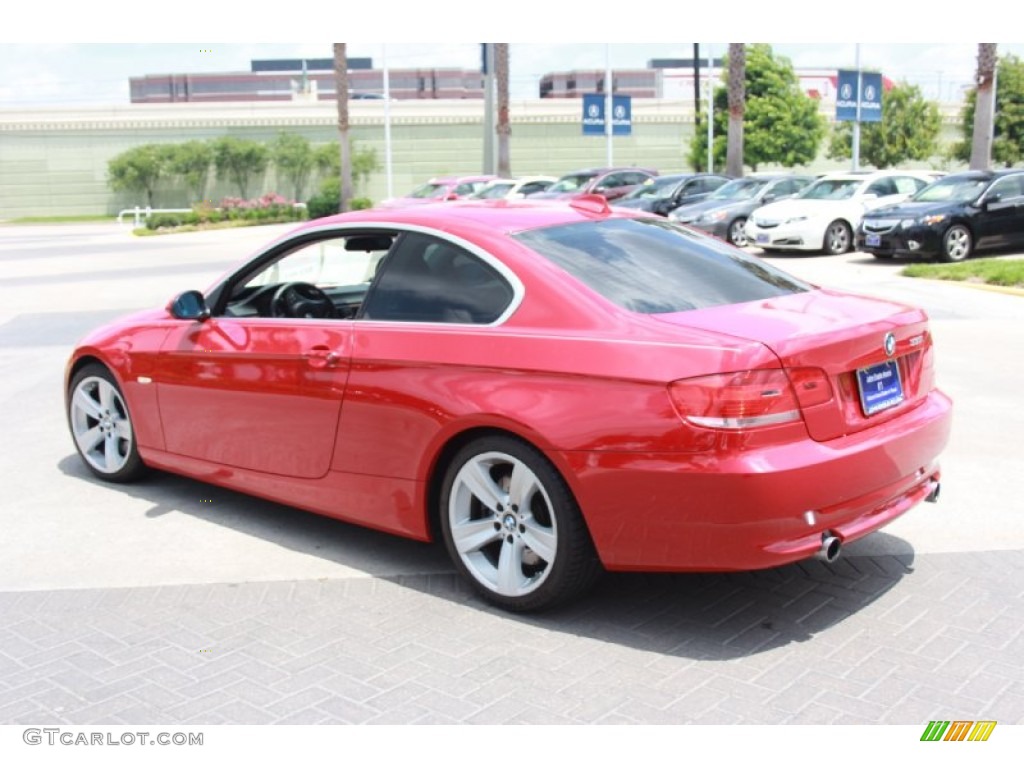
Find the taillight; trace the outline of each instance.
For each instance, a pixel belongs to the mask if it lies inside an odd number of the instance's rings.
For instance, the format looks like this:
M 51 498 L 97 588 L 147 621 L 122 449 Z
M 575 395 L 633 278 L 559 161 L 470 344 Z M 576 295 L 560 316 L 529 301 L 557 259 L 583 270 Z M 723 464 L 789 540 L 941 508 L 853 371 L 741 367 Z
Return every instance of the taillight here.
M 832 388 L 827 375 L 823 369 L 813 367 L 787 368 L 786 370 L 800 407 L 805 408 L 826 403 L 832 399 Z
M 760 369 L 700 377 L 672 382 L 669 386 L 670 397 L 679 415 L 690 423 L 707 428 L 740 430 L 775 425 L 801 420 L 798 400 L 783 369 Z

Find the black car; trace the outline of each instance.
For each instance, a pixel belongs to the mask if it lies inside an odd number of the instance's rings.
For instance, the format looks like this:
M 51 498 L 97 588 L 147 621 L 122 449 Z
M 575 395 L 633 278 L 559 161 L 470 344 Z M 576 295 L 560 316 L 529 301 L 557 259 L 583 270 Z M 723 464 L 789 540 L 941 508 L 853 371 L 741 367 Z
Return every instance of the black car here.
M 814 181 L 814 177 L 789 174 L 768 174 L 764 175 L 753 175 L 730 181 L 699 202 L 682 206 L 671 212 L 670 218 L 718 237 L 740 247 L 748 244 L 745 228 L 746 221 L 753 211 L 765 204 L 793 196 Z
M 857 233 L 857 248 L 880 259 L 908 254 L 955 262 L 967 259 L 978 249 L 1011 246 L 1024 243 L 1024 170 L 973 171 L 946 176 L 926 187 L 904 202 L 876 209 L 865 214 Z
M 661 176 L 637 188 L 627 195 L 614 202 L 614 206 L 646 211 L 666 216 L 673 210 L 680 206 L 701 200 L 730 181 L 729 177 L 712 174 L 678 174 L 674 175 Z

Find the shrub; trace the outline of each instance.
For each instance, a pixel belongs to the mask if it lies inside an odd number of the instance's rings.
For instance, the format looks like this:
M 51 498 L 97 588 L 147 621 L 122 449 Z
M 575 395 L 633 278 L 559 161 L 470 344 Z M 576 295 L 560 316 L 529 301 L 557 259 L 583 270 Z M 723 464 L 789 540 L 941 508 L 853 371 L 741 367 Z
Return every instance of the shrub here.
M 309 218 L 313 219 L 331 215 L 338 213 L 340 202 L 340 180 L 336 177 L 329 177 L 321 182 L 318 193 L 308 200 L 307 207 Z M 350 199 L 350 210 L 359 210 L 372 208 L 373 204 L 371 199 L 363 197 Z

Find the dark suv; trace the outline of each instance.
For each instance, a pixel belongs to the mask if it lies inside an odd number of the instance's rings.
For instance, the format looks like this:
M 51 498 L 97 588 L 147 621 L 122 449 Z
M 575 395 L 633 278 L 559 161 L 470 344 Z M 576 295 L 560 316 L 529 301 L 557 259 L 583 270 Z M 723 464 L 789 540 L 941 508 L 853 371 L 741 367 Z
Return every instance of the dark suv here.
M 969 258 L 975 250 L 1024 244 L 1024 171 L 1019 170 L 971 171 L 947 176 L 929 185 L 904 202 L 876 209 L 865 214 L 857 233 L 857 248 L 878 258 L 890 258 L 896 255 L 909 254 L 956 262 Z

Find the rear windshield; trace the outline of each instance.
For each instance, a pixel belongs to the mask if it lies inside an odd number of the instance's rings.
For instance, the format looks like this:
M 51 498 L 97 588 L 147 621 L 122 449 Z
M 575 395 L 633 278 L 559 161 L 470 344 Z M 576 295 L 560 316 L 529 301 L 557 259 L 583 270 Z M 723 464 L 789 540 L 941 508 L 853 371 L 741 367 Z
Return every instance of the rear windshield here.
M 717 239 L 682 228 L 666 220 L 639 218 L 593 221 L 527 231 L 514 235 L 518 240 L 554 263 L 601 295 L 623 308 L 640 313 L 667 313 L 771 298 L 809 290 L 811 286 Z

